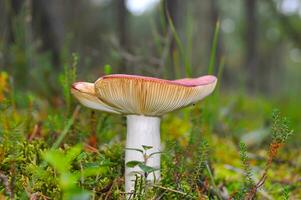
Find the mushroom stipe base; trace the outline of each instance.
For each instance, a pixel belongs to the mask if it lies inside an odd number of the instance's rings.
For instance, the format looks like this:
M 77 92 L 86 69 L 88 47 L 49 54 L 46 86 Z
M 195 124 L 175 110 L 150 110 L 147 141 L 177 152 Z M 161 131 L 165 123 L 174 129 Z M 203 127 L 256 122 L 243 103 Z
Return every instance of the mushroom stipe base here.
M 127 115 L 127 133 L 125 159 L 125 164 L 131 161 L 137 161 L 144 162 L 145 159 L 140 151 L 136 150 L 128 150 L 131 149 L 139 149 L 143 150 L 143 145 L 153 147 L 145 151 L 147 155 L 154 153 L 156 153 L 147 159 L 146 165 L 157 169 L 159 169 L 152 173 L 147 176 L 147 180 L 151 182 L 157 182 L 160 178 L 160 153 L 157 153 L 161 151 L 160 144 L 160 117 L 151 117 L 139 115 Z M 135 174 L 143 172 L 138 165 L 132 168 L 125 166 L 125 190 L 128 194 L 130 192 L 134 189 L 135 178 L 136 180 Z

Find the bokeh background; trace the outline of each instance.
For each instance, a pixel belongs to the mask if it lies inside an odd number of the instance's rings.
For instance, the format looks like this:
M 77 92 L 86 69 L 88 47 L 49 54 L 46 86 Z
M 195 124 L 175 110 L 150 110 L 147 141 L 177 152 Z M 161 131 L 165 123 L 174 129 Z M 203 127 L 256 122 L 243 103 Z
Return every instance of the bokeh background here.
M 262 115 L 266 116 L 274 106 L 280 108 L 291 118 L 297 133 L 300 128 L 301 56 L 301 0 L 189 0 L 185 1 L 175 0 L 12 0 L 0 0 L 0 70 L 5 71 L 11 76 L 10 81 L 14 88 L 21 93 L 33 94 L 41 98 L 47 99 L 47 103 L 52 106 L 58 106 L 62 105 L 61 94 L 62 89 L 59 81 L 60 75 L 66 66 L 72 65 L 75 56 L 78 62 L 77 73 L 77 80 L 94 81 L 108 70 L 112 73 L 122 73 L 146 75 L 169 79 L 200 76 L 209 72 L 219 76 L 222 97 L 219 101 L 226 101 L 223 112 L 240 101 L 237 96 L 242 95 L 251 101 L 244 104 L 258 121 L 250 130 L 263 126 L 265 122 L 259 122 Z M 264 103 L 257 99 L 263 99 Z M 249 127 L 246 122 L 244 126 Z
M 252 194 L 256 191 L 255 182 L 260 185 L 257 195 L 258 199 L 301 199 L 301 15 L 301 0 L 0 0 L 0 199 L 10 198 L 27 199 L 69 199 L 65 196 L 74 195 L 74 199 L 123 199 L 124 149 L 126 137 L 126 123 L 125 116 L 93 111 L 80 105 L 69 91 L 75 81 L 94 81 L 102 75 L 114 73 L 136 74 L 171 79 L 200 76 L 213 73 L 219 80 L 215 91 L 199 103 L 162 116 L 161 131 L 162 150 L 161 163 L 162 179 L 160 183 L 166 190 L 155 187 L 149 191 L 151 198 L 138 195 L 139 199 L 188 199 L 188 194 L 198 198 L 221 199 L 220 194 L 225 194 L 224 199 L 243 197 L 249 190 Z M 109 166 L 110 170 L 100 175 L 82 178 L 90 168 Z

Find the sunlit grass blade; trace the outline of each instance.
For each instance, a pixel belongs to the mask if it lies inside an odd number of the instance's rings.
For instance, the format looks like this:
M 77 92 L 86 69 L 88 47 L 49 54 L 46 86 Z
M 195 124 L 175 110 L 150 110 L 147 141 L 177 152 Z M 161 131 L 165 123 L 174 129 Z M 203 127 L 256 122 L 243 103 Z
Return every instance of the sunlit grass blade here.
M 66 125 L 61 133 L 55 142 L 52 146 L 52 149 L 54 149 L 58 148 L 61 144 L 63 140 L 69 131 L 73 124 L 79 112 L 80 108 L 80 106 L 77 106 L 74 111 L 71 118 L 68 120 Z
M 212 45 L 210 53 L 210 57 L 208 69 L 208 74 L 213 74 L 215 69 L 216 55 L 217 50 L 218 46 L 219 33 L 220 29 L 220 22 L 219 19 L 216 23 L 215 30 L 214 29 L 214 34 L 213 38 Z
M 219 96 L 220 92 L 221 82 L 222 82 L 222 78 L 224 70 L 225 62 L 225 57 L 223 56 L 220 61 L 218 68 L 218 71 L 217 76 L 218 80 L 215 91 L 214 92 L 214 96 L 218 95 L 216 96 Z

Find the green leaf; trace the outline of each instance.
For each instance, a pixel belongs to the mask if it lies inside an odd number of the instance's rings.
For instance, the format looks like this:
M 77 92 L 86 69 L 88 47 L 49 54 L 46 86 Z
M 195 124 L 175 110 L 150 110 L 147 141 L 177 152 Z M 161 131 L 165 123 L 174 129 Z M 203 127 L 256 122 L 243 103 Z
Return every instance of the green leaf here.
M 48 151 L 47 151 L 42 154 L 45 161 L 52 165 L 57 171 L 61 173 L 69 170 L 70 166 L 71 165 L 69 161 L 65 159 L 65 155 L 61 151 L 57 150 L 50 150 Z
M 77 187 L 76 185 L 78 178 L 75 174 L 72 174 L 68 172 L 64 173 L 63 172 L 60 176 L 59 183 L 60 181 L 60 185 L 63 190 L 67 190 L 72 189 Z
M 134 167 L 138 165 L 143 164 L 141 161 L 137 161 L 133 160 L 135 161 L 130 161 L 126 163 L 126 166 L 129 167 L 133 168 Z
M 127 150 L 131 150 L 141 152 L 143 155 L 143 150 L 136 148 L 124 148 Z
M 150 149 L 154 147 L 151 146 L 143 145 L 142 146 L 145 151 Z
M 159 169 L 145 165 L 144 163 L 141 163 L 138 165 L 143 172 L 148 173 L 155 172 L 153 171 L 159 170 Z
M 91 199 L 91 195 L 92 193 L 88 191 L 84 190 L 80 188 L 75 188 L 71 190 L 69 190 L 66 192 L 65 192 L 63 200 L 64 199 L 81 200 L 87 200 Z
M 68 150 L 68 151 L 66 155 L 66 159 L 70 162 L 74 160 L 77 156 L 79 156 L 82 150 L 82 146 L 81 145 L 77 145 L 75 146 Z
M 85 177 L 91 176 L 95 176 L 100 174 L 102 175 L 107 173 L 109 168 L 108 167 L 100 166 L 98 167 L 93 167 L 87 168 L 82 171 L 81 175 Z
M 154 155 L 164 153 L 162 152 L 158 151 L 160 152 L 154 152 L 152 153 L 148 156 L 149 158 L 153 156 Z

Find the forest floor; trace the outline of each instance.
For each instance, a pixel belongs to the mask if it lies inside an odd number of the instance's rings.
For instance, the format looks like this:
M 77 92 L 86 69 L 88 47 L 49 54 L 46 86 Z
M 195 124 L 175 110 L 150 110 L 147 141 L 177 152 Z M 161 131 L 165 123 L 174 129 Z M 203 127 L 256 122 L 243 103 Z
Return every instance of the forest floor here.
M 167 115 L 162 118 L 161 139 L 163 148 L 161 166 L 162 180 L 153 186 L 149 186 L 142 180 L 137 180 L 137 189 L 132 199 L 251 199 L 255 196 L 259 199 L 301 199 L 301 158 L 300 135 L 301 127 L 300 123 L 301 115 L 297 101 L 287 99 L 273 100 L 257 96 L 242 94 L 216 93 L 199 104 Z M 57 106 L 50 105 L 50 101 L 37 96 L 20 91 L 14 91 L 2 74 L 0 87 L 0 199 L 121 199 L 125 196 L 123 187 L 124 157 L 124 149 L 126 126 L 124 117 L 100 112 L 95 112 L 81 106 L 65 93 L 64 102 Z M 287 116 L 291 122 L 289 127 L 287 122 L 283 115 Z M 272 110 L 277 107 L 282 114 Z M 291 127 L 295 131 L 291 136 Z

